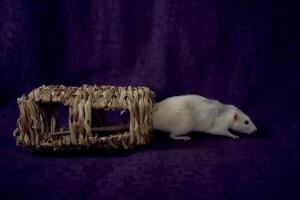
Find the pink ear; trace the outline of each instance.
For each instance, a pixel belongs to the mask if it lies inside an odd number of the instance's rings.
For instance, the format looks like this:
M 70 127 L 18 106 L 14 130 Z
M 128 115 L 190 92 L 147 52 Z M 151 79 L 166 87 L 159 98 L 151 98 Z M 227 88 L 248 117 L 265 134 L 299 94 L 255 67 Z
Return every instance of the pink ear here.
M 239 119 L 239 115 L 238 112 L 235 112 L 234 115 L 233 120 L 236 121 Z

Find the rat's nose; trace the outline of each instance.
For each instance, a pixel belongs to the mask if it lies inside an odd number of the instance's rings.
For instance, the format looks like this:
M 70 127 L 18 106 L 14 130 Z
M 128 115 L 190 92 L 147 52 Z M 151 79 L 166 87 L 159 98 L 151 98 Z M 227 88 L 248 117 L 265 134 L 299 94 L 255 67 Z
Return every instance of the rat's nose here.
M 252 134 L 256 134 L 257 132 L 257 128 L 255 127 L 252 133 Z

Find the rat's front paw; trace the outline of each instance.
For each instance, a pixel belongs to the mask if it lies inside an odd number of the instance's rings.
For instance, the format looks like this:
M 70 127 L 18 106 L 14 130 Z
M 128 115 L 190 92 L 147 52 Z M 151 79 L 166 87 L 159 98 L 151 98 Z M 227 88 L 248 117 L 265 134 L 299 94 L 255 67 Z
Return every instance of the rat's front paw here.
M 227 136 L 230 136 L 228 137 L 235 139 L 239 139 L 239 136 L 232 134 L 231 134 Z
M 185 136 L 184 135 L 183 140 L 187 141 L 191 140 L 191 138 L 187 136 Z

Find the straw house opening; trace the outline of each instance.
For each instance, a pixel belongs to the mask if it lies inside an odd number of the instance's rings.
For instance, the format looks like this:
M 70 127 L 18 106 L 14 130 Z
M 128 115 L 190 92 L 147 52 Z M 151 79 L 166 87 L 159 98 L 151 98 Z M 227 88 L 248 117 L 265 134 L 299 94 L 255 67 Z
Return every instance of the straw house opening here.
M 112 134 L 117 134 L 121 131 L 125 131 L 129 132 L 130 115 L 128 110 L 110 109 L 108 110 L 92 108 L 92 121 L 91 125 L 93 132 L 94 135 L 99 137 L 106 136 Z

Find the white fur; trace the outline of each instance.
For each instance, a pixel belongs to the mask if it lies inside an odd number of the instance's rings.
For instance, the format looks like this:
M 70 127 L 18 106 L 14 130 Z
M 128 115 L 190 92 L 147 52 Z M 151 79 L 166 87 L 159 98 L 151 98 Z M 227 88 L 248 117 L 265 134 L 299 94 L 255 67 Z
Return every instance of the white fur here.
M 223 104 L 216 100 L 212 100 L 198 95 L 186 95 L 182 96 L 177 96 L 165 99 L 157 104 L 157 109 L 154 113 L 153 118 L 153 128 L 169 132 L 171 138 L 176 139 L 188 140 L 191 138 L 184 135 L 192 131 L 204 132 L 209 134 L 222 135 L 237 139 L 239 137 L 229 132 L 229 129 L 243 133 L 251 134 L 253 132 L 257 130 L 254 124 L 249 117 L 233 105 Z M 249 124 L 245 125 L 245 120 L 248 120 Z

